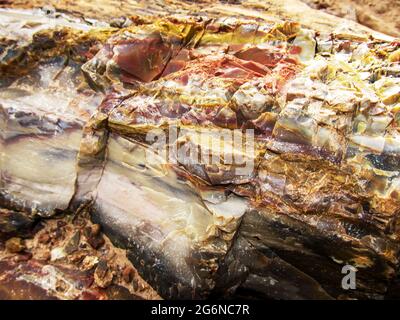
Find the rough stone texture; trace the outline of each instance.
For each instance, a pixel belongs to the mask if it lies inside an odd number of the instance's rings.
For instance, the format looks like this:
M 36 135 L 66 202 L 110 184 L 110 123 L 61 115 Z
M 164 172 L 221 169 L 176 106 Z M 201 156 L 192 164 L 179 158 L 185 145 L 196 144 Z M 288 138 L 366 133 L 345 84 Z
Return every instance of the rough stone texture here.
M 112 255 L 122 249 L 139 274 L 164 298 L 244 297 L 287 299 L 375 298 L 395 295 L 398 270 L 400 193 L 399 160 L 399 42 L 354 23 L 317 12 L 296 1 L 278 2 L 244 2 L 240 4 L 175 2 L 152 2 L 146 6 L 129 1 L 117 6 L 112 2 L 53 3 L 59 9 L 68 9 L 111 22 L 111 26 L 95 21 L 91 23 L 49 10 L 32 12 L 0 12 L 2 26 L 0 43 L 1 81 L 0 98 L 1 156 L 0 204 L 8 209 L 2 212 L 1 235 L 8 238 L 33 227 L 36 220 L 61 214 L 71 218 L 34 237 L 35 241 L 16 257 L 5 256 L 6 284 L 21 279 L 42 289 L 41 278 L 51 277 L 54 286 L 45 290 L 44 297 L 84 298 L 87 293 L 76 289 L 75 280 L 83 284 L 93 298 L 115 283 L 136 294 L 129 283 L 135 274 Z M 203 154 L 218 155 L 219 149 L 209 141 L 215 141 L 235 159 L 242 157 L 253 164 L 252 170 L 240 171 L 240 163 L 225 162 L 211 165 L 199 161 L 193 153 L 181 153 L 173 146 L 184 146 Z M 166 133 L 171 157 L 165 163 L 148 136 L 156 130 Z M 342 267 L 347 264 L 357 267 L 357 290 L 347 292 L 341 288 Z M 59 262 L 81 268 L 81 278 L 60 283 Z M 231 135 L 240 131 L 243 139 L 239 147 L 221 139 L 220 134 Z M 90 225 L 81 212 L 88 212 L 96 225 Z M 13 274 L 15 259 L 22 263 L 21 270 Z M 115 21 L 116 13 L 124 12 L 125 18 Z M 254 129 L 254 137 L 243 133 L 245 129 Z M 20 227 L 12 227 L 11 219 L 20 221 Z M 118 250 L 100 233 L 100 229 L 109 237 Z M 253 143 L 254 152 L 242 151 Z M 281 21 L 289 17 L 301 22 Z

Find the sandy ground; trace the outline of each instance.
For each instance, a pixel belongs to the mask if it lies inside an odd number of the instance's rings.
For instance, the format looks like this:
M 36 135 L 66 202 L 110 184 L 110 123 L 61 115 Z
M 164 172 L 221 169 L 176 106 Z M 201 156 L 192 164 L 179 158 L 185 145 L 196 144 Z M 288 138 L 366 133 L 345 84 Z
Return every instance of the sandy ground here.
M 391 35 L 395 37 L 400 37 L 400 0 L 331 0 L 303 0 L 309 5 L 314 8 L 340 17 L 349 19 L 357 22 L 377 31 Z

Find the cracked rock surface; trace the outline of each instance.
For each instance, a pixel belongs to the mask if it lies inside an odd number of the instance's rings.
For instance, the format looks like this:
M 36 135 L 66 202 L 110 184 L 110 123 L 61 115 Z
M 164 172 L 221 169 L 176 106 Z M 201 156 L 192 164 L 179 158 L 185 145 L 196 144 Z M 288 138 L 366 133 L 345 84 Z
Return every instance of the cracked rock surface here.
M 183 299 L 225 298 L 240 297 L 270 299 L 332 299 L 393 297 L 398 293 L 400 185 L 399 167 L 400 117 L 400 41 L 354 24 L 341 26 L 334 30 L 321 27 L 265 16 L 255 17 L 256 5 L 220 4 L 207 9 L 201 3 L 195 11 L 190 3 L 170 4 L 164 12 L 155 0 L 147 7 L 117 21 L 94 21 L 51 10 L 0 10 L 0 135 L 1 141 L 0 219 L 1 255 L 0 297 L 15 298 L 100 299 Z M 341 287 L 342 268 L 345 264 L 357 267 L 357 288 L 348 292 Z M 158 149 L 161 142 L 167 147 L 167 157 Z M 215 164 L 204 161 L 207 157 L 220 160 Z

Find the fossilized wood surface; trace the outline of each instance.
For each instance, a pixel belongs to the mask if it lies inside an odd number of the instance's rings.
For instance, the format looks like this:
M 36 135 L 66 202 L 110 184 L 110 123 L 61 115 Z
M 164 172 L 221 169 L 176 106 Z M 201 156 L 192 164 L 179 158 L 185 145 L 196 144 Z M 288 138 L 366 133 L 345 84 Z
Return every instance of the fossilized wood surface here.
M 242 296 L 285 299 L 329 299 L 343 296 L 378 298 L 386 295 L 399 270 L 399 138 L 398 124 L 399 84 L 398 43 L 369 37 L 367 29 L 352 23 L 338 26 L 339 19 L 324 15 L 315 15 L 311 21 L 299 18 L 303 25 L 317 30 L 302 28 L 294 22 L 280 22 L 281 17 L 297 17 L 300 4 L 287 8 L 272 1 L 266 15 L 264 3 L 244 2 L 240 5 L 171 2 L 165 10 L 155 1 L 146 7 L 132 2 L 124 3 L 126 9 L 101 2 L 95 9 L 85 7 L 88 16 L 104 10 L 97 18 L 109 18 L 122 10 L 137 17 L 122 21 L 122 28 L 111 28 L 98 22 L 89 25 L 82 20 L 40 12 L 4 12 L 1 46 L 1 205 L 29 215 L 21 220 L 21 228 L 28 227 L 32 219 L 87 209 L 115 244 L 123 248 L 140 274 L 165 298 L 196 298 Z M 255 154 L 248 154 L 224 141 L 222 146 L 235 156 L 250 157 L 255 169 L 236 175 L 237 165 L 226 163 L 212 166 L 190 161 L 190 155 L 174 153 L 166 164 L 145 137 L 153 128 L 163 131 L 168 135 L 175 129 L 179 133 L 168 145 L 187 143 L 201 153 L 216 153 L 215 144 L 204 143 L 200 136 L 202 128 L 208 140 L 221 143 L 219 134 L 254 128 Z M 340 286 L 342 264 L 352 264 L 358 268 L 358 289 L 345 293 Z M 57 8 L 78 11 L 91 2 L 63 8 L 63 3 L 54 4 Z M 5 234 L 16 232 L 6 224 Z M 168 11 L 180 14 L 171 18 Z

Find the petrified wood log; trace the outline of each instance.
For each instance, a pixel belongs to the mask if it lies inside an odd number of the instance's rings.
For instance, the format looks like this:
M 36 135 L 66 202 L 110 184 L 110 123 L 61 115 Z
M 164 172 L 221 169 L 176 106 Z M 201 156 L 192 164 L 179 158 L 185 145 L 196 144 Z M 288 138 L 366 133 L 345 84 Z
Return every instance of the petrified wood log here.
M 328 299 L 341 297 L 382 298 L 398 276 L 400 191 L 399 164 L 399 123 L 400 71 L 398 58 L 399 42 L 375 38 L 366 34 L 317 32 L 294 22 L 274 22 L 248 17 L 215 17 L 214 13 L 160 18 L 145 15 L 130 19 L 119 28 L 91 26 L 68 17 L 30 16 L 26 13 L 3 11 L 8 27 L 1 30 L 0 59 L 2 76 L 0 92 L 1 164 L 0 205 L 6 208 L 27 213 L 21 226 L 25 227 L 35 218 L 87 209 L 116 245 L 125 248 L 129 258 L 142 276 L 163 298 L 245 297 L 285 299 Z M 346 292 L 341 286 L 343 265 L 357 267 L 357 288 Z M 9 29 L 19 21 L 30 20 L 33 28 Z M 2 223 L 4 233 L 17 231 Z M 6 222 L 13 217 L 6 214 L 1 217 Z

